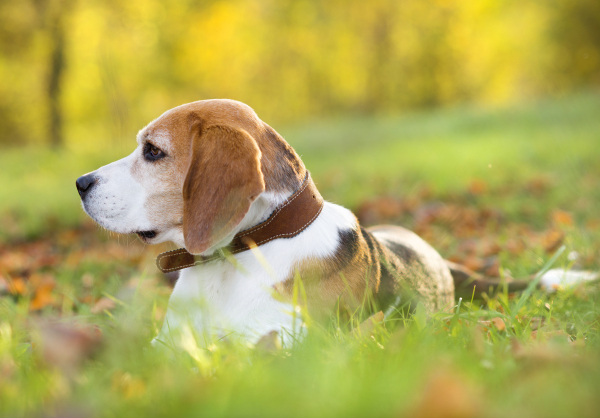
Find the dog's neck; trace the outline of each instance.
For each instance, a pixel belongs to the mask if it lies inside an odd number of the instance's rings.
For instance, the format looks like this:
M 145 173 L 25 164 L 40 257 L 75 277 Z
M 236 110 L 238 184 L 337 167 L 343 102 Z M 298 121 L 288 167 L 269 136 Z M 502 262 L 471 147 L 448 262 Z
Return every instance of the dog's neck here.
M 253 227 L 267 220 L 275 210 L 289 198 L 295 191 L 286 191 L 284 192 L 262 192 L 259 196 L 252 204 L 248 212 L 240 223 L 235 229 L 232 236 L 239 232 Z
M 274 212 L 277 208 L 281 205 L 301 187 L 304 183 L 307 172 L 299 158 L 296 155 L 298 168 L 293 171 L 290 163 L 284 164 L 278 164 L 279 171 L 269 170 L 265 174 L 265 182 L 267 185 L 267 190 L 260 194 L 251 205 L 248 211 L 242 220 L 226 237 L 199 255 L 207 256 L 212 254 L 219 249 L 229 245 L 237 233 L 251 228 L 267 220 Z M 272 183 L 275 184 L 285 184 L 288 186 L 283 189 L 269 189 L 268 185 Z M 286 181 L 269 182 L 267 178 L 277 177 L 276 172 L 280 175 L 278 176 L 288 179 Z
M 295 193 L 295 190 L 286 190 L 277 192 L 271 191 L 266 191 L 260 194 L 256 200 L 251 204 L 250 208 L 240 223 L 223 239 L 199 255 L 205 256 L 209 256 L 213 254 L 218 250 L 229 245 L 233 239 L 235 235 L 242 231 L 249 229 L 267 220 L 274 212 L 282 204 L 291 196 Z

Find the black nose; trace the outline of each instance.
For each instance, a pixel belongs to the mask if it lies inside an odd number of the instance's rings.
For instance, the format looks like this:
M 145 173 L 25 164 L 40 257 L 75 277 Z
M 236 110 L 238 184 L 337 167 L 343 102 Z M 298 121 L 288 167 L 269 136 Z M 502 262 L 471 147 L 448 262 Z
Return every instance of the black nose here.
M 92 189 L 93 185 L 97 182 L 97 178 L 92 174 L 88 174 L 78 178 L 76 181 L 76 185 L 79 195 L 83 199 L 88 192 Z

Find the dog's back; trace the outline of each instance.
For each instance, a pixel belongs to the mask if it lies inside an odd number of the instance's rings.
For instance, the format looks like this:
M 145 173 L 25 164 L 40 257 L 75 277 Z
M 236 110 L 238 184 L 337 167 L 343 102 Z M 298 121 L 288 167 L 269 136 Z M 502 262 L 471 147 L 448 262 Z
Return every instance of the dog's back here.
M 380 259 L 381 269 L 381 282 L 383 287 L 386 283 L 395 288 L 394 297 L 400 297 L 399 305 L 407 306 L 414 302 L 409 308 L 414 308 L 417 301 L 423 303 L 428 312 L 438 311 L 452 306 L 454 302 L 454 282 L 448 266 L 436 250 L 414 233 L 402 227 L 389 225 L 382 225 L 370 228 L 365 232 L 373 236 L 383 247 L 382 255 Z M 388 309 L 391 302 L 398 305 L 398 301 L 382 295 L 380 304 L 382 309 Z

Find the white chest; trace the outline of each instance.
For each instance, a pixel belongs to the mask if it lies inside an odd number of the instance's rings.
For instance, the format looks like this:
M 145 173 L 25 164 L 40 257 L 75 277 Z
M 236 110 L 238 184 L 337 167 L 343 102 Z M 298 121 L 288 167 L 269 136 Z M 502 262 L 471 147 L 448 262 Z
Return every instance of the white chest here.
M 339 231 L 354 227 L 356 220 L 350 212 L 339 206 L 326 203 L 321 214 L 305 231 L 293 238 L 274 240 L 254 250 L 236 254 L 234 263 L 228 260 L 218 260 L 183 270 L 172 294 L 164 324 L 158 339 L 169 344 L 176 343 L 176 333 L 187 325 L 197 334 L 204 334 L 204 341 L 207 335 L 219 337 L 233 334 L 252 342 L 273 330 L 278 331 L 285 340 L 298 332 L 300 324 L 298 318 L 294 316 L 294 306 L 274 298 L 274 286 L 292 277 L 294 265 L 303 260 L 328 257 L 334 254 L 339 244 Z

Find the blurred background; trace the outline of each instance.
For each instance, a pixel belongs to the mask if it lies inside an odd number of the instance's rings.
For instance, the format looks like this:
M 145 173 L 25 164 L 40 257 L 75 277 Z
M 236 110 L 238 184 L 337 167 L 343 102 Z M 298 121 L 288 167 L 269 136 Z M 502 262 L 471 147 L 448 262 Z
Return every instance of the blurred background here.
M 327 198 L 353 208 L 364 222 L 397 221 L 415 227 L 416 210 L 426 203 L 467 195 L 515 220 L 543 229 L 556 209 L 566 210 L 575 222 L 585 223 L 600 197 L 597 178 L 600 174 L 600 4 L 597 0 L 501 1 L 404 0 L 340 1 L 295 0 L 159 1 L 4 0 L 0 4 L 0 178 L 0 240 L 28 239 L 86 222 L 72 183 L 80 175 L 132 152 L 136 132 L 168 109 L 187 102 L 211 98 L 232 98 L 247 103 L 298 150 Z
M 453 255 L 458 236 L 470 237 L 478 224 L 484 237 L 491 221 L 505 228 L 520 222 L 536 230 L 548 230 L 557 217 L 573 227 L 596 225 L 600 191 L 600 8 L 598 0 L 500 1 L 407 0 L 337 1 L 297 0 L 176 0 L 87 1 L 73 0 L 3 0 L 0 9 L 0 242 L 21 242 L 92 224 L 82 211 L 74 185 L 76 177 L 133 152 L 136 132 L 168 109 L 187 102 L 211 98 L 233 98 L 251 105 L 262 119 L 279 131 L 298 150 L 326 198 L 352 208 L 364 223 L 398 222 L 416 230 L 447 256 Z M 441 233 L 429 225 L 446 216 Z
M 101 138 L 105 147 L 123 138 L 131 139 L 137 130 L 169 108 L 187 102 L 209 98 L 234 98 L 249 104 L 267 122 L 281 125 L 340 115 L 396 114 L 419 109 L 453 106 L 466 103 L 488 106 L 508 105 L 600 86 L 600 4 L 597 0 L 501 1 L 406 0 L 336 1 L 299 0 L 169 1 L 147 0 L 116 1 L 40 0 L 5 0 L 0 3 L 0 145 L 13 146 L 28 144 L 61 145 Z
M 205 351 L 208 359 L 174 366 L 146 347 L 162 324 L 172 283 L 157 271 L 153 259 L 170 244 L 147 247 L 133 236 L 112 235 L 98 227 L 83 213 L 74 183 L 78 177 L 133 152 L 136 132 L 171 107 L 201 99 L 228 98 L 246 102 L 299 152 L 325 199 L 351 208 L 363 224 L 396 223 L 414 230 L 447 258 L 493 278 L 530 278 L 550 260 L 553 268 L 600 270 L 600 0 L 202 0 L 0 0 L 0 415 L 13 416 L 61 405 L 79 410 L 112 410 L 112 416 L 153 415 L 165 409 L 165 415 L 249 416 L 311 416 L 436 416 L 596 416 L 599 409 L 600 288 L 574 288 L 552 297 L 536 293 L 518 300 L 505 295 L 486 299 L 483 310 L 468 304 L 468 312 L 513 319 L 471 327 L 455 314 L 423 329 L 419 320 L 386 338 L 349 340 L 337 330 L 303 354 L 250 362 L 233 347 Z M 39 324 L 39 318 L 78 325 L 67 330 Z M 450 369 L 427 384 L 429 372 L 452 365 L 463 373 Z M 558 336 L 562 345 L 538 344 L 545 334 Z M 59 411 L 31 416 L 96 416 Z M 422 408 L 410 413 L 410 405 L 422 397 Z M 92 327 L 90 335 L 79 331 L 82 322 Z

